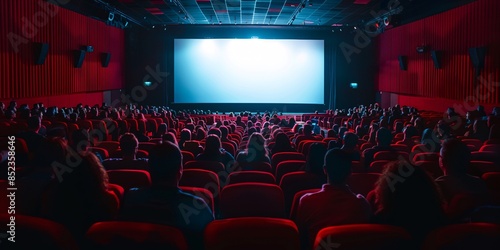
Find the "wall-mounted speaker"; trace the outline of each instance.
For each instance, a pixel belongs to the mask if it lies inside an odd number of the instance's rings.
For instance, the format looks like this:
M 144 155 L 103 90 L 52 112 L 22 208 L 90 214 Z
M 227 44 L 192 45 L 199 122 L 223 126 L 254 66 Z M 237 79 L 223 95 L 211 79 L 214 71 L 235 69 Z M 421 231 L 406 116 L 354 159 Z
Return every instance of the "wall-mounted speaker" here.
M 48 54 L 49 44 L 45 43 L 34 43 L 34 63 L 37 65 L 43 65 L 45 61 L 47 54 Z
M 442 60 L 442 56 L 443 52 L 442 51 L 432 50 L 431 52 L 431 56 L 435 67 L 436 69 L 440 69 L 442 65 L 441 64 Z
M 74 59 L 74 67 L 77 68 L 81 68 L 85 57 L 86 52 L 83 50 L 77 50 L 73 53 L 75 53 Z
M 108 67 L 110 61 L 111 53 L 102 53 L 101 56 L 101 61 L 102 67 Z
M 403 70 L 407 70 L 407 66 L 408 62 L 407 56 L 400 56 L 398 57 L 400 69 Z

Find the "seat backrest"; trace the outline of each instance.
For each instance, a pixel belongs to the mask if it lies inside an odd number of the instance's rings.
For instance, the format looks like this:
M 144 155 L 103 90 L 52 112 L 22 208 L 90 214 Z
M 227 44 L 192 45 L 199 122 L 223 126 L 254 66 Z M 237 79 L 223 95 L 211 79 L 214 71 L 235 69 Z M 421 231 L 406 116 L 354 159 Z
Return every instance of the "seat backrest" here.
M 145 170 L 121 169 L 118 170 L 108 170 L 107 173 L 109 178 L 109 182 L 122 186 L 126 190 L 130 190 L 128 189 L 132 188 L 151 187 L 151 178 L 149 172 Z
M 415 163 L 415 167 L 419 167 L 423 169 L 425 171 L 434 179 L 444 175 L 442 170 L 439 165 L 439 161 L 418 161 L 416 162 Z
M 102 158 L 103 156 L 103 160 L 109 158 L 109 154 L 107 150 L 103 148 L 97 147 L 88 147 L 88 151 L 89 150 L 94 153 L 98 153 Z
M 322 250 L 339 248 L 340 249 L 352 250 L 359 249 L 407 249 L 411 247 L 411 236 L 404 228 L 389 225 L 371 224 L 353 224 L 351 225 L 344 225 L 327 227 L 319 231 L 315 239 L 313 249 Z
M 482 147 L 478 150 L 481 152 L 487 151 L 488 152 L 494 152 L 498 154 L 500 154 L 500 144 L 488 144 L 490 145 L 486 145 L 480 146 Z
M 303 171 L 294 172 L 285 174 L 282 178 L 279 186 L 280 186 L 283 191 L 285 199 L 285 206 L 287 213 L 289 213 L 295 194 L 300 191 L 310 189 L 321 188 L 324 183 L 319 177 L 313 174 L 307 173 Z
M 213 195 L 211 191 L 204 188 L 194 187 L 183 186 L 179 186 L 179 187 L 182 191 L 193 195 L 202 198 L 207 204 L 210 209 L 211 209 L 212 213 L 215 213 L 214 208 L 215 208 L 215 204 Z
M 278 164 L 283 161 L 288 160 L 305 160 L 305 156 L 301 153 L 295 152 L 278 152 L 280 153 L 276 153 L 272 156 L 271 163 L 272 167 L 274 172 Z
M 276 168 L 275 175 L 277 183 L 279 184 L 283 175 L 289 173 L 299 171 L 301 171 L 302 167 L 305 165 L 306 161 L 302 160 L 287 160 L 279 163 Z
M 53 221 L 41 218 L 18 214 L 15 215 L 15 221 L 10 220 L 12 215 L 3 212 L 0 216 L 0 229 L 2 233 L 7 234 L 1 240 L 0 245 L 2 249 L 66 249 L 75 250 L 79 249 L 78 245 L 70 232 L 62 225 Z M 15 229 L 13 232 L 15 235 L 15 242 L 8 241 L 8 237 L 12 236 L 9 232 L 11 229 L 10 223 L 15 224 Z
M 233 171 L 258 171 L 270 173 L 273 174 L 271 165 L 267 162 L 253 162 L 245 163 L 235 162 L 233 169 Z
M 103 141 L 99 142 L 94 146 L 106 149 L 111 157 L 118 157 L 116 156 L 116 152 L 120 147 L 120 145 L 118 141 Z
M 218 220 L 214 221 L 207 225 L 204 234 L 205 250 L 235 250 L 276 249 L 299 250 L 300 246 L 299 234 L 296 225 L 291 221 L 286 219 L 268 218 L 262 218 L 255 217 L 251 218 L 237 218 Z
M 253 183 L 240 183 L 226 186 L 221 190 L 220 205 L 220 210 L 223 218 L 246 217 L 266 217 L 283 218 L 285 217 L 283 193 L 279 186 L 273 184 Z
M 218 198 L 220 193 L 220 184 L 219 180 L 218 175 L 213 172 L 208 170 L 198 169 L 184 169 L 182 176 L 179 182 L 179 185 L 182 186 L 194 187 L 203 188 L 209 190 L 215 198 Z
M 352 191 L 356 194 L 360 194 L 366 197 L 369 192 L 374 189 L 375 185 L 375 184 L 379 179 L 381 175 L 382 174 L 376 173 L 353 173 L 348 179 L 347 183 Z
M 259 171 L 240 171 L 236 172 L 232 172 L 228 177 L 227 181 L 227 185 L 235 184 L 240 183 L 256 182 L 259 183 L 276 184 L 276 181 L 274 177 L 271 173 Z
M 183 161 L 184 163 L 186 162 L 193 161 L 195 160 L 195 156 L 191 152 L 182 150 L 181 151 L 183 157 Z
M 170 226 L 147 223 L 118 221 L 97 222 L 90 227 L 86 234 L 86 237 L 92 249 L 96 248 L 99 249 L 170 249 L 187 250 L 188 248 L 187 242 L 182 232 L 178 229 Z
M 221 172 L 225 172 L 224 166 L 222 163 L 215 161 L 200 161 L 195 160 L 195 161 L 184 162 L 184 169 L 202 169 L 211 171 L 217 174 Z
M 374 173 L 382 173 L 384 170 L 387 163 L 392 162 L 389 160 L 377 160 L 370 163 L 370 165 L 369 172 Z
M 233 156 L 236 157 L 236 149 L 232 143 L 228 142 L 221 142 L 221 144 L 222 148 L 228 152 Z
M 155 148 L 156 144 L 157 143 L 147 142 L 139 142 L 138 149 L 141 150 L 147 151 L 148 153 L 152 151 L 151 150 Z
M 401 159 L 408 160 L 409 156 L 410 155 L 406 152 L 402 152 L 386 151 L 380 151 L 375 153 L 373 159 L 376 160 L 397 160 Z
M 300 198 L 304 195 L 310 193 L 314 193 L 319 191 L 322 190 L 317 188 L 315 189 L 310 189 L 298 191 L 294 196 L 290 210 L 290 219 L 295 220 L 296 215 L 300 201 Z
M 435 162 L 439 161 L 439 157 L 440 157 L 439 153 L 429 152 L 422 152 L 414 154 L 412 160 L 414 163 L 418 161 L 435 161 Z
M 462 224 L 453 224 L 436 229 L 429 234 L 424 241 L 422 249 L 482 249 L 489 250 L 497 249 L 500 244 L 500 225 L 485 223 L 466 223 Z

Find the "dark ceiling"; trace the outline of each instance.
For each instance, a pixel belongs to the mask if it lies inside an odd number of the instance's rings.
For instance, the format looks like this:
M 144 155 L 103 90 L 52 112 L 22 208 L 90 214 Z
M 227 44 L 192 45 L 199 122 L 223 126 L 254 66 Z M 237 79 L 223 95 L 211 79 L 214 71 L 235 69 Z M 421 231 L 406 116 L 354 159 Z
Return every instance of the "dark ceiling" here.
M 290 25 L 350 27 L 370 24 L 388 17 L 392 25 L 404 24 L 466 4 L 475 0 L 73 0 L 62 6 L 85 15 L 90 16 L 122 28 L 134 26 L 140 26 L 148 28 L 170 25 L 207 25 L 211 24 L 234 25 Z

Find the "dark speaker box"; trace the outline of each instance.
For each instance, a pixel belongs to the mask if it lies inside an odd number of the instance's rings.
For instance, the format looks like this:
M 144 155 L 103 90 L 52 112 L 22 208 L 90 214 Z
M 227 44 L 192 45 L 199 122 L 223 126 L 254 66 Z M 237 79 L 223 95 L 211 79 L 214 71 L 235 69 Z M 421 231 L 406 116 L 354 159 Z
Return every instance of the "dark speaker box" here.
M 469 53 L 471 61 L 474 67 L 478 70 L 480 70 L 484 68 L 485 61 L 486 47 L 476 47 L 472 48 L 469 48 Z
M 34 43 L 34 56 L 35 64 L 38 65 L 43 65 L 45 61 L 47 54 L 48 54 L 49 44 L 45 43 Z
M 407 56 L 400 56 L 398 57 L 400 69 L 403 70 L 407 70 L 407 62 L 408 64 Z
M 101 61 L 102 67 L 108 67 L 110 61 L 111 53 L 102 53 L 101 56 Z
M 85 57 L 86 52 L 83 50 L 76 50 L 75 52 L 75 56 L 74 67 L 77 68 L 81 68 Z
M 436 69 L 440 69 L 441 68 L 442 56 L 442 51 L 431 50 L 431 56 L 435 67 Z

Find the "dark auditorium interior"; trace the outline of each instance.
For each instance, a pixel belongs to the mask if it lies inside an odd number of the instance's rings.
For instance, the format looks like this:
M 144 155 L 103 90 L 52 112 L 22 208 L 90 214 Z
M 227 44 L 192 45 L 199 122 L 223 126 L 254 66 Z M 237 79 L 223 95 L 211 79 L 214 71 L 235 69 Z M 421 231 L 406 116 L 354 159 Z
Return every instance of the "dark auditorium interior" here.
M 384 249 L 434 250 L 463 249 L 500 250 L 500 0 L 491 0 L 1 0 L 0 11 L 0 249 L 73 249 L 275 250 Z

